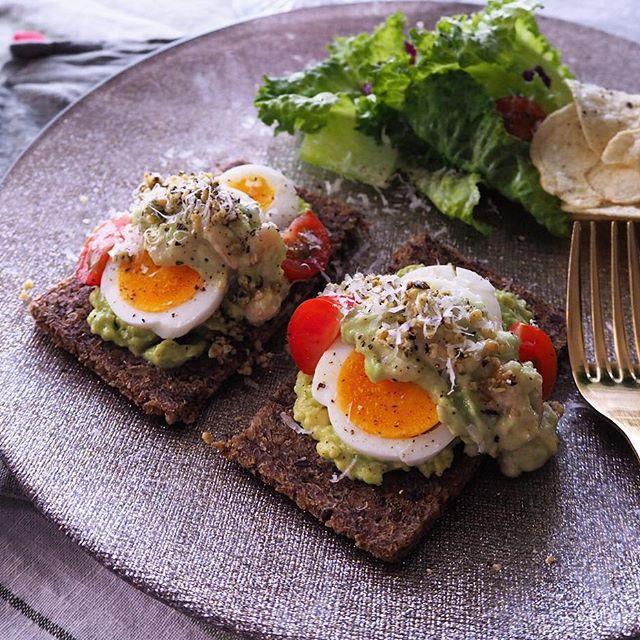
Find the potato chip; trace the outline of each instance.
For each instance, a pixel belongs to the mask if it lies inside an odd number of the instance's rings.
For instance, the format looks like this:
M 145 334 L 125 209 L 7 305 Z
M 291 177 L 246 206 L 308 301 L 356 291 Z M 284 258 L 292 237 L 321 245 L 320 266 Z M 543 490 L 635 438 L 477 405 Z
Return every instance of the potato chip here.
M 616 134 L 624 130 L 640 128 L 640 96 L 630 94 L 620 91 L 609 90 L 596 85 L 574 81 L 567 81 L 577 106 L 578 115 L 587 142 L 590 148 L 600 157 Z
M 640 127 L 619 132 L 610 140 L 602 155 L 601 160 L 606 164 L 619 164 L 636 165 L 640 166 Z
M 631 204 L 640 201 L 640 166 L 632 166 L 624 164 L 608 164 L 599 163 L 587 172 L 587 180 L 593 189 L 602 195 L 605 200 L 617 204 Z
M 531 160 L 540 173 L 540 182 L 544 190 L 559 197 L 569 205 L 577 207 L 596 207 L 604 203 L 604 198 L 589 185 L 585 174 L 598 163 L 599 159 L 587 145 L 578 117 L 575 103 L 572 103 L 552 113 L 540 124 L 533 137 L 530 148 Z
M 570 216 L 575 219 L 595 219 L 599 218 L 606 219 L 625 219 L 636 218 L 640 219 L 640 207 L 631 205 L 608 205 L 599 207 L 581 208 L 563 204 L 561 209 L 569 213 L 574 215 Z

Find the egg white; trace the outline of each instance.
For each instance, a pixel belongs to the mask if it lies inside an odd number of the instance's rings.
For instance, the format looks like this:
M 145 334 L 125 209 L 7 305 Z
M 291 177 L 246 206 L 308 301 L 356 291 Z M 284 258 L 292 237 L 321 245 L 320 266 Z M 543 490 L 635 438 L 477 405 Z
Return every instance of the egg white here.
M 115 315 L 132 326 L 147 329 L 164 339 L 174 339 L 182 336 L 209 318 L 219 307 L 227 290 L 228 278 L 226 269 L 213 270 L 209 273 L 201 273 L 205 282 L 204 288 L 194 292 L 193 296 L 185 302 L 165 311 L 155 312 L 141 311 L 130 304 L 120 295 L 119 282 L 119 270 L 121 262 L 110 258 L 103 273 L 100 286 L 102 293 Z
M 495 294 L 495 289 L 489 281 L 473 271 L 461 267 L 457 268 L 450 264 L 444 265 L 435 265 L 420 267 L 403 275 L 401 279 L 405 282 L 413 282 L 418 281 L 427 283 L 432 288 L 455 295 L 459 295 L 474 303 L 480 303 L 486 308 L 489 318 L 501 326 L 502 322 L 501 310 Z
M 312 382 L 312 394 L 315 400 L 327 408 L 330 420 L 336 434 L 344 443 L 360 454 L 382 461 L 398 461 L 410 466 L 420 465 L 438 453 L 454 440 L 454 436 L 443 424 L 439 424 L 420 436 L 400 439 L 383 438 L 368 433 L 353 423 L 339 407 L 336 401 L 339 375 L 342 366 L 354 349 L 351 345 L 345 343 L 339 338 L 323 355 L 317 365 Z
M 266 166 L 255 164 L 246 164 L 234 167 L 221 174 L 218 178 L 220 184 L 232 189 L 231 184 L 246 178 L 256 176 L 260 177 L 270 186 L 274 193 L 274 199 L 272 203 L 262 214 L 264 221 L 273 223 L 281 230 L 285 230 L 299 214 L 298 207 L 299 199 L 294 185 L 281 172 Z

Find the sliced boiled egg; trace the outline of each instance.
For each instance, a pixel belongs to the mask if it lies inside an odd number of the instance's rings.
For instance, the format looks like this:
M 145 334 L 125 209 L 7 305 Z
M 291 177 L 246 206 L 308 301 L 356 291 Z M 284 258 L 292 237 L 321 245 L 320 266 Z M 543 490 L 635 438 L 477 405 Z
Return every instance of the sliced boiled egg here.
M 143 251 L 129 260 L 116 261 L 110 257 L 105 268 L 100 285 L 101 291 L 114 313 L 120 318 L 132 326 L 149 329 L 164 339 L 183 336 L 196 326 L 200 325 L 214 313 L 221 303 L 227 289 L 228 279 L 226 267 L 213 259 L 202 272 L 186 265 L 159 266 L 154 263 L 147 252 Z
M 285 230 L 299 214 L 298 207 L 299 199 L 294 185 L 281 172 L 266 166 L 255 164 L 246 164 L 234 167 L 221 174 L 218 178 L 220 183 L 228 188 L 243 192 L 259 204 L 264 220 L 268 222 L 272 222 L 281 230 Z
M 344 443 L 360 454 L 384 461 L 398 461 L 410 466 L 420 465 L 446 447 L 454 438 L 450 431 L 439 422 L 436 405 L 427 392 L 415 383 L 387 380 L 374 384 L 365 373 L 364 357 L 351 346 L 338 339 L 323 355 L 317 365 L 312 382 L 312 396 L 328 409 L 329 417 L 336 434 Z
M 473 271 L 448 264 L 443 265 L 434 265 L 416 268 L 404 274 L 401 279 L 405 282 L 424 282 L 434 289 L 447 293 L 465 298 L 470 302 L 482 304 L 486 310 L 489 318 L 501 325 L 502 321 L 501 309 L 497 300 L 494 287 L 489 281 Z

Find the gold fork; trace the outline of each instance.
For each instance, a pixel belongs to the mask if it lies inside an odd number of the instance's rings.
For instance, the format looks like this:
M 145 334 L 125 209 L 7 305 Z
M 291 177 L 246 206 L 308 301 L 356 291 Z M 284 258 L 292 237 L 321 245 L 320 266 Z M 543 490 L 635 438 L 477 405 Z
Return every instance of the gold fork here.
M 622 223 L 617 221 L 610 222 L 611 257 L 610 266 L 611 290 L 611 317 L 614 361 L 608 355 L 598 273 L 596 222 L 592 221 L 588 223 L 590 235 L 589 244 L 590 313 L 593 341 L 593 358 L 588 361 L 585 350 L 582 318 L 580 264 L 580 236 L 586 223 L 574 221 L 568 271 L 566 319 L 569 356 L 574 380 L 582 396 L 593 408 L 613 422 L 624 435 L 640 461 L 640 366 L 634 359 L 629 348 L 625 327 L 621 288 L 619 262 L 619 228 Z M 627 221 L 626 227 L 632 331 L 636 354 L 640 358 L 640 267 L 638 250 L 633 222 Z

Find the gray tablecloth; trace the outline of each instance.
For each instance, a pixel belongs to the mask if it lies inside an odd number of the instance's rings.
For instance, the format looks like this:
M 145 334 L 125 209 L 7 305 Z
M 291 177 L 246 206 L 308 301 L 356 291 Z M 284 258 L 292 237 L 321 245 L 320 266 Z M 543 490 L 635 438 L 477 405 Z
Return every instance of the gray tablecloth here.
M 25 0 L 20 3 L 0 3 L 0 62 L 6 62 L 0 76 L 0 175 L 55 114 L 100 81 L 167 42 L 180 37 L 222 26 L 243 17 L 322 2 L 266 2 L 243 0 L 223 4 L 200 0 L 178 3 L 167 0 L 58 0 Z M 134 589 L 81 551 L 32 508 L 5 467 L 0 462 L 0 638 L 10 640 L 54 637 L 68 640 L 74 638 L 230 638 L 225 634 L 187 617 Z M 602 0 L 548 0 L 546 14 L 591 25 L 637 41 L 640 37 L 640 8 L 637 0 L 608 0 L 605 10 Z M 8 43 L 1 44 L 13 31 L 38 29 L 57 44 L 14 46 L 11 60 Z

